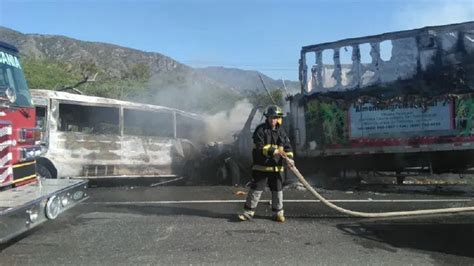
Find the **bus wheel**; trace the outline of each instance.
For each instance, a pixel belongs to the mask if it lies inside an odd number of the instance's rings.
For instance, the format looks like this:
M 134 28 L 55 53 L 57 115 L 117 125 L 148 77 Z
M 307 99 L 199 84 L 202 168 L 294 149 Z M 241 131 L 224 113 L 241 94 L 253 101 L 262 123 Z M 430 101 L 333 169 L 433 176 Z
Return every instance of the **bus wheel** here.
M 53 176 L 51 172 L 48 168 L 41 164 L 37 164 L 36 167 L 36 173 L 40 178 L 51 179 L 53 178 Z

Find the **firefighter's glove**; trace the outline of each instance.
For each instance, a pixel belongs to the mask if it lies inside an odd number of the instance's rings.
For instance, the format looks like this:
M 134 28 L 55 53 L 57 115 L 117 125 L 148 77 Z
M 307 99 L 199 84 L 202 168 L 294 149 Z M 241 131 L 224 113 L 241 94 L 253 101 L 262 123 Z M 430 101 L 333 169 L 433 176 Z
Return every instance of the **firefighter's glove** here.
M 275 158 L 279 158 L 283 155 L 285 155 L 285 154 L 282 150 L 276 149 L 275 150 L 273 153 L 273 157 Z

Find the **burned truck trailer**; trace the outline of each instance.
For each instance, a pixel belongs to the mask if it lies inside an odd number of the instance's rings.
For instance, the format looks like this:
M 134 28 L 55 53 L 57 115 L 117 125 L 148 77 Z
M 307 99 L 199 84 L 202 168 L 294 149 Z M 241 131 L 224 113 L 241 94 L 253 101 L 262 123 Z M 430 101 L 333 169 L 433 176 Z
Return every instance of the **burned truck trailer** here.
M 291 137 L 302 166 L 313 170 L 323 168 L 327 170 L 376 170 L 400 172 L 410 168 L 436 172 L 459 172 L 474 165 L 474 21 L 457 24 L 444 25 L 343 40 L 302 47 L 299 65 L 300 93 L 289 98 L 290 105 Z

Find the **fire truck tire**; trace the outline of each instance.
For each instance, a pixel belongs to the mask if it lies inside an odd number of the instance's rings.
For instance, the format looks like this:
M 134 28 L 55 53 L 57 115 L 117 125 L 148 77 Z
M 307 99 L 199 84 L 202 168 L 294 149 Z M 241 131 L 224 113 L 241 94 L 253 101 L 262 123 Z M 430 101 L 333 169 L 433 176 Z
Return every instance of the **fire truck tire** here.
M 41 164 L 37 164 L 36 167 L 36 171 L 37 175 L 38 175 L 42 178 L 48 179 L 52 179 L 53 177 L 53 175 L 49 169 L 45 166 Z

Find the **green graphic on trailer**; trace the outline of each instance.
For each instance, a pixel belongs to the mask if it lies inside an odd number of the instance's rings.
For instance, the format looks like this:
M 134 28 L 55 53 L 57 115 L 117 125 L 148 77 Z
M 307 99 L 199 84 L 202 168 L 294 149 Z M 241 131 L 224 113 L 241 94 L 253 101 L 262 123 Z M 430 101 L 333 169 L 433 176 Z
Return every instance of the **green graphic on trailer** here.
M 474 98 L 470 97 L 471 98 L 466 98 L 457 100 L 456 103 L 455 113 L 456 129 L 459 130 L 459 135 L 464 136 L 471 135 L 474 133 L 473 130 L 474 105 Z
M 347 111 L 343 110 L 341 107 L 334 103 L 325 103 L 317 100 L 313 100 L 307 103 L 305 116 L 306 128 L 306 135 L 308 142 L 315 141 L 317 144 L 318 148 L 322 148 L 327 145 L 342 144 L 347 144 L 348 140 L 347 125 Z

